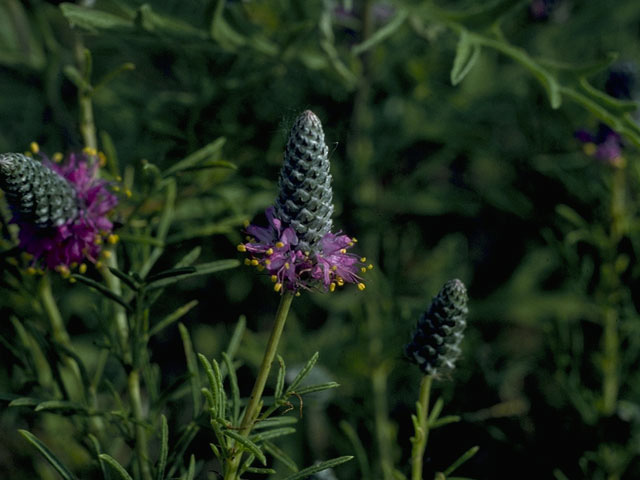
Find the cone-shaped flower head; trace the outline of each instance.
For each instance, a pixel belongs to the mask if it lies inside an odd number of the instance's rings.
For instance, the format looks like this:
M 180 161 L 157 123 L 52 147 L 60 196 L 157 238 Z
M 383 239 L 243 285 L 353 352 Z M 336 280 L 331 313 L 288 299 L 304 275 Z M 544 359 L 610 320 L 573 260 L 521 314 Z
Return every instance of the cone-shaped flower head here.
M 320 120 L 313 112 L 307 110 L 298 117 L 291 130 L 286 147 L 284 162 L 280 175 L 279 184 L 280 190 L 274 206 L 267 209 L 266 214 L 269 225 L 265 228 L 251 225 L 247 228 L 248 242 L 238 246 L 238 250 L 252 255 L 245 262 L 269 273 L 277 291 L 307 289 L 319 285 L 331 291 L 345 283 L 356 283 L 361 291 L 366 288 L 359 275 L 373 266 L 363 264 L 366 260 L 346 251 L 356 243 L 355 238 L 331 232 L 333 211 L 331 181 L 327 148 Z
M 279 194 L 275 203 L 275 215 L 284 223 L 292 227 L 297 235 L 300 249 L 315 250 L 324 236 L 331 231 L 332 225 L 331 217 L 333 210 L 330 166 L 328 156 L 328 148 L 325 143 L 324 134 L 320 120 L 313 112 L 307 110 L 300 115 L 295 122 L 289 135 L 279 180 Z
M 466 317 L 468 312 L 467 303 L 468 298 L 466 288 L 460 280 L 455 279 L 447 282 L 433 300 L 429 308 L 420 318 L 412 339 L 405 347 L 405 354 L 410 361 L 418 365 L 426 375 L 442 376 L 451 372 L 460 353 L 459 345 L 463 337 L 463 332 L 466 326 Z
M 68 272 L 70 266 L 81 263 L 85 260 L 96 261 L 102 248 L 103 240 L 110 235 L 113 227 L 107 216 L 117 203 L 117 199 L 107 188 L 107 183 L 97 178 L 97 161 L 90 164 L 87 155 L 71 155 L 66 163 L 59 165 L 46 160 L 42 162 L 18 153 L 0 154 L 0 187 L 4 192 L 14 215 L 12 222 L 19 226 L 19 247 L 34 257 L 33 263 L 40 263 L 49 268 Z

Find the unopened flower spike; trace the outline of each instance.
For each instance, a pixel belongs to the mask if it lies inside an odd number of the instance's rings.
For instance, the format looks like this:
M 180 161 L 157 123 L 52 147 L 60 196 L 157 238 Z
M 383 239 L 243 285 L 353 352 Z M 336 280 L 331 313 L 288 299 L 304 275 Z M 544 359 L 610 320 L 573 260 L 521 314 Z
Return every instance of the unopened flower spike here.
M 86 260 L 96 263 L 103 247 L 103 238 L 109 238 L 114 226 L 107 216 L 117 204 L 117 198 L 109 191 L 107 182 L 97 177 L 98 162 L 90 162 L 87 153 L 70 155 L 66 162 L 54 163 L 45 158 L 41 161 L 18 153 L 0 154 L 0 185 L 13 212 L 12 222 L 19 226 L 19 248 L 33 256 L 32 265 L 38 264 L 60 272 L 67 272 L 76 265 L 81 265 Z
M 422 315 L 418 322 L 412 339 L 405 347 L 405 353 L 408 359 L 419 367 L 425 375 L 440 376 L 446 375 L 454 369 L 456 360 L 460 354 L 459 345 L 463 337 L 463 332 L 466 326 L 466 318 L 468 313 L 467 302 L 468 298 L 465 286 L 458 278 L 447 282 L 433 300 L 427 311 Z
M 355 283 L 361 291 L 366 287 L 359 275 L 371 268 L 364 263 L 365 259 L 347 251 L 356 243 L 355 239 L 339 232 L 331 233 L 333 210 L 330 165 L 321 122 L 313 112 L 307 110 L 298 117 L 289 134 L 279 181 L 279 193 L 274 206 L 266 209 L 267 227 L 249 225 L 245 230 L 250 235 L 248 242 L 238 245 L 238 250 L 250 254 L 247 264 L 265 270 L 274 283 L 274 290 L 278 292 L 308 289 L 319 286 L 330 292 L 347 283 Z

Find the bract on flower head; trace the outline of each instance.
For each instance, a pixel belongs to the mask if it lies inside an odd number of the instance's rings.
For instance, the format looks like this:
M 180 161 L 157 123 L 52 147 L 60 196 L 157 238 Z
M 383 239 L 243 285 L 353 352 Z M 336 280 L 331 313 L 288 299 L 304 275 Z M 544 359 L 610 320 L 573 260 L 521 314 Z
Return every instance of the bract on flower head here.
M 106 238 L 112 238 L 113 225 L 107 216 L 117 204 L 117 197 L 109 191 L 107 182 L 97 177 L 98 163 L 91 160 L 89 154 L 71 154 L 66 161 L 58 164 L 44 158 L 42 162 L 21 154 L 12 153 L 0 155 L 0 186 L 5 192 L 14 214 L 12 222 L 19 226 L 19 247 L 33 256 L 32 263 L 67 273 L 72 267 L 86 261 L 97 262 Z
M 254 266 L 270 275 L 276 291 L 296 291 L 318 287 L 331 291 L 347 283 L 355 283 L 361 291 L 366 287 L 360 276 L 373 266 L 365 264 L 366 258 L 348 252 L 356 242 L 355 238 L 339 233 L 331 233 L 333 211 L 331 181 L 328 154 L 320 119 L 308 109 L 298 117 L 290 133 L 285 152 L 285 160 L 280 173 L 280 191 L 274 206 L 266 210 L 268 225 L 264 227 L 250 225 L 246 230 L 249 236 L 247 242 L 239 245 L 237 250 L 249 253 L 250 257 L 245 260 L 246 264 Z

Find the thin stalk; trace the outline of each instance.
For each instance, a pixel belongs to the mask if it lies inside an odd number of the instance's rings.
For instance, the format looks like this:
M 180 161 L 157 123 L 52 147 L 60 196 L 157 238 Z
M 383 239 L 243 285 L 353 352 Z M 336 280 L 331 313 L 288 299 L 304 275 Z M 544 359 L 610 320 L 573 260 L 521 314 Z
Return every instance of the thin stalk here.
M 253 426 L 254 421 L 258 417 L 261 406 L 262 395 L 271 367 L 276 355 L 279 342 L 283 331 L 294 294 L 287 290 L 281 297 L 271 332 L 252 392 L 249 399 L 249 402 L 244 412 L 242 419 L 239 433 L 244 436 L 248 436 Z M 224 480 L 236 480 L 238 477 L 238 470 L 242 457 L 242 453 L 235 453 L 227 462 L 224 474 Z
M 374 420 L 379 460 L 382 471 L 382 476 L 383 480 L 394 480 L 394 470 L 392 454 L 393 446 L 391 440 L 392 438 L 388 413 L 387 389 L 388 367 L 382 364 L 373 369 L 372 376 L 372 382 L 374 409 Z
M 128 380 L 128 387 L 132 412 L 135 422 L 135 449 L 139 467 L 143 480 L 152 480 L 152 476 L 149 464 L 149 460 L 147 438 L 147 433 L 145 429 L 141 395 L 140 392 L 140 375 L 139 370 L 135 369 L 130 372 Z
M 426 375 L 422 378 L 419 399 L 416 405 L 416 415 L 414 423 L 415 431 L 415 435 L 411 440 L 413 444 L 411 460 L 412 471 L 411 480 L 422 480 L 423 460 L 424 454 L 426 447 L 429 433 L 428 416 L 430 393 L 432 381 L 432 376 Z

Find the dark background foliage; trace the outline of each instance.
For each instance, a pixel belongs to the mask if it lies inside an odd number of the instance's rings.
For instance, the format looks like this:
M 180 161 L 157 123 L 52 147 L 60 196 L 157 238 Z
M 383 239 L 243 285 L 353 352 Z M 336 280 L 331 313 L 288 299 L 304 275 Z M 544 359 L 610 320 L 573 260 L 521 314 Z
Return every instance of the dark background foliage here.
M 640 172 L 636 147 L 625 139 L 626 168 L 616 168 L 585 154 L 573 133 L 579 129 L 597 130 L 598 119 L 566 96 L 560 109 L 552 109 L 546 91 L 521 64 L 487 47 L 459 86 L 449 81 L 458 35 L 441 23 L 414 16 L 360 56 L 353 49 L 394 19 L 401 4 L 365 1 L 228 1 L 221 17 L 216 17 L 217 2 L 97 0 L 93 8 L 122 19 L 122 24 L 88 25 L 78 21 L 73 29 L 56 2 L 5 0 L 0 7 L 0 151 L 25 151 L 34 139 L 47 152 L 79 150 L 83 144 L 78 125 L 77 84 L 68 68 L 76 64 L 78 41 L 91 51 L 93 84 L 126 62 L 136 66 L 118 75 L 92 96 L 101 148 L 112 143 L 119 173 L 133 184 L 133 196 L 119 212 L 122 223 L 147 194 L 145 163 L 164 169 L 219 137 L 226 137 L 222 157 L 238 168 L 205 170 L 178 177 L 179 197 L 165 252 L 156 269 L 168 268 L 193 247 L 201 245 L 205 259 L 235 258 L 244 220 L 264 221 L 261 212 L 273 201 L 286 133 L 296 115 L 309 107 L 322 119 L 331 154 L 337 227 L 359 239 L 357 250 L 375 265 L 363 293 L 351 287 L 333 294 L 308 293 L 295 300 L 280 352 L 292 368 L 319 350 L 318 376 L 341 383 L 340 388 L 318 398 L 305 400 L 298 435 L 281 446 L 304 464 L 354 451 L 339 424 L 347 421 L 360 435 L 377 479 L 385 459 L 407 474 L 412 415 L 421 373 L 401 357 L 416 320 L 445 281 L 458 277 L 468 285 L 471 312 L 461 360 L 451 378 L 435 382 L 433 395 L 445 398 L 445 414 L 459 414 L 463 420 L 430 433 L 425 478 L 445 468 L 469 447 L 479 444 L 480 452 L 459 470 L 460 475 L 481 479 L 544 478 L 639 479 L 640 379 L 636 368 L 640 353 L 638 180 Z M 510 11 L 502 23 L 505 38 L 534 57 L 578 66 L 600 61 L 614 50 L 620 57 L 611 68 L 635 69 L 640 45 L 640 2 L 543 1 L 547 14 L 535 16 L 530 5 Z M 193 298 L 200 303 L 182 320 L 192 334 L 196 350 L 210 357 L 221 353 L 240 315 L 246 316 L 249 329 L 240 352 L 241 393 L 247 395 L 278 300 L 267 279 L 245 267 L 179 284 L 155 304 L 151 317 L 160 318 Z M 92 472 L 91 460 L 62 417 L 4 405 L 0 418 L 0 477 L 16 479 L 55 476 L 15 432 L 24 427 L 36 432 L 78 472 Z M 8 288 L 0 296 L 0 393 L 29 395 L 32 382 L 9 349 L 16 335 L 10 316 L 37 323 L 38 309 Z M 95 292 L 58 280 L 55 291 L 73 341 L 91 366 L 101 328 Z M 151 360 L 159 365 L 164 388 L 181 379 L 186 369 L 178 328 L 173 325 L 151 340 Z M 603 408 L 603 317 L 609 308 L 617 315 L 619 391 L 613 411 Z M 178 395 L 166 407 L 171 431 L 185 421 L 188 397 Z M 122 228 L 121 262 L 129 269 L 141 248 L 126 240 L 137 228 L 129 224 Z M 139 214 L 151 225 L 156 225 L 162 199 L 151 196 Z M 212 457 L 205 434 L 195 438 L 191 449 L 202 462 Z M 354 460 L 336 470 L 338 478 L 362 477 Z M 594 86 L 605 92 L 608 73 L 606 69 L 589 78 Z M 621 213 L 612 208 L 612 191 L 625 198 Z M 116 366 L 106 365 L 112 383 L 122 382 Z M 199 478 L 215 478 L 214 467 L 205 463 Z M 462 11 L 477 3 L 458 1 L 452 5 Z M 610 236 L 614 223 L 623 225 L 622 235 Z M 212 18 L 223 18 L 212 32 Z M 623 84 L 633 96 L 633 83 Z

